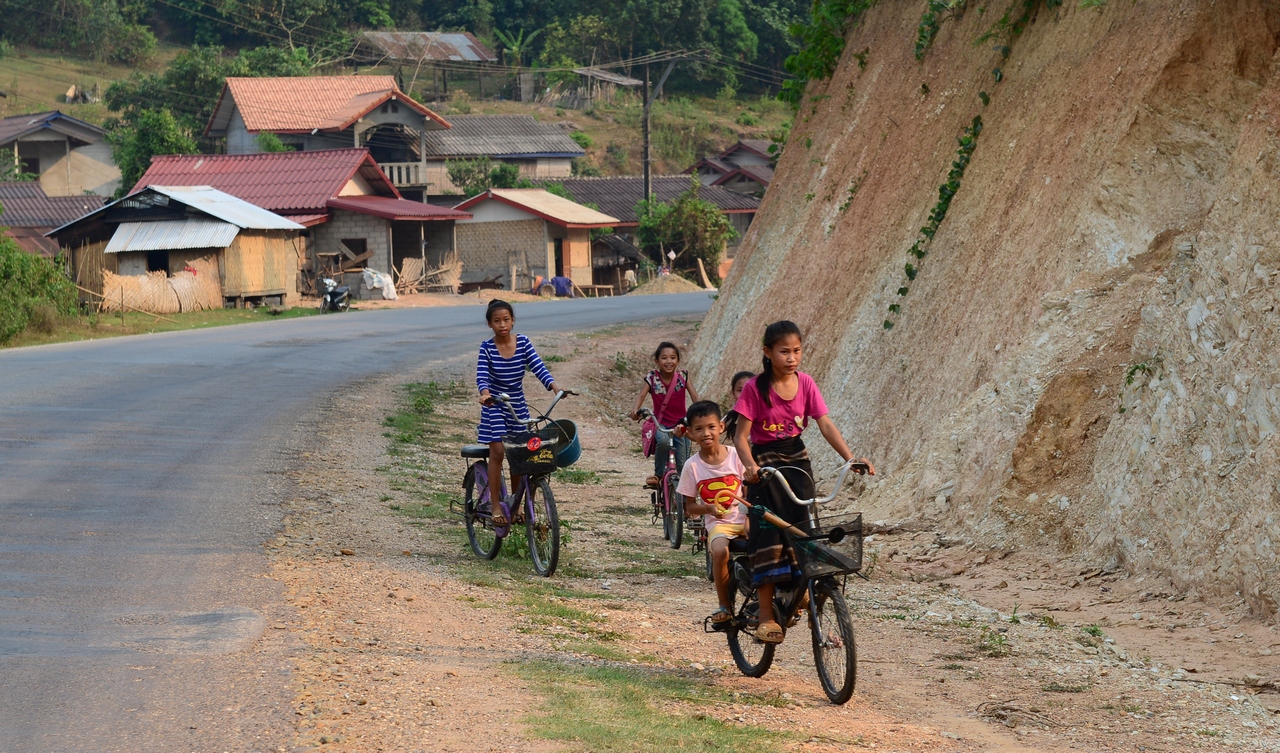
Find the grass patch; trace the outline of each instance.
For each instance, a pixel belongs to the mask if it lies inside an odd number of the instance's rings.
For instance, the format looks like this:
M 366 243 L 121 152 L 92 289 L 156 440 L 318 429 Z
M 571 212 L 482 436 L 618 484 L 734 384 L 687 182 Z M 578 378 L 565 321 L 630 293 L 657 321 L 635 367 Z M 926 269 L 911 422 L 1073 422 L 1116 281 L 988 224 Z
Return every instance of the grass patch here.
M 596 484 L 600 484 L 602 480 L 599 474 L 595 471 L 570 468 L 564 468 L 556 471 L 553 475 L 553 480 L 557 482 L 577 485 Z
M 1000 657 L 1007 656 L 1011 651 L 1006 637 L 1001 633 L 984 626 L 977 640 L 977 649 L 982 653 L 990 657 Z
M 1056 682 L 1051 682 L 1041 688 L 1046 692 L 1073 693 L 1082 693 L 1086 691 L 1091 687 L 1087 684 L 1081 685 L 1069 685 Z
M 269 314 L 266 308 L 250 309 L 226 309 L 163 315 L 173 322 L 156 319 L 150 315 L 127 311 L 123 322 L 118 314 L 93 314 L 59 320 L 50 331 L 40 332 L 29 329 L 16 336 L 2 347 L 19 347 L 173 331 L 200 329 L 257 322 L 291 319 L 315 315 L 320 312 L 312 308 L 295 307 L 275 315 Z
M 686 715 L 664 712 L 660 706 L 675 701 L 709 705 L 723 699 L 723 694 L 706 682 L 676 674 L 627 667 L 574 665 L 565 663 L 541 661 L 518 664 L 515 671 L 547 699 L 540 713 L 531 714 L 524 720 L 539 738 L 573 743 L 579 749 L 593 751 L 720 750 L 775 751 L 786 737 L 759 727 L 728 725 L 702 712 Z

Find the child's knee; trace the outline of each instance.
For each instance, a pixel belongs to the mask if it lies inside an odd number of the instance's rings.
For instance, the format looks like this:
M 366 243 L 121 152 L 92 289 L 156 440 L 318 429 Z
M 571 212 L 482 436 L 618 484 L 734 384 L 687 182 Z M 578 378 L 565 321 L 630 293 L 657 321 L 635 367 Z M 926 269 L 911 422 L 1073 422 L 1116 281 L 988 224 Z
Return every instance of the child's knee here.
M 505 451 L 502 442 L 491 442 L 489 445 L 489 461 L 500 463 L 504 460 Z

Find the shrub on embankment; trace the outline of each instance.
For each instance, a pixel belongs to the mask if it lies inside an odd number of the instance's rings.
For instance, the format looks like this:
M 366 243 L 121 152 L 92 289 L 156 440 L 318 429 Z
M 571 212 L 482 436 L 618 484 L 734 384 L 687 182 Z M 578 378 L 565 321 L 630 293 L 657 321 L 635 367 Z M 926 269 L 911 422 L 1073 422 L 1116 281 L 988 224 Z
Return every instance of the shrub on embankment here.
M 52 260 L 25 252 L 9 237 L 0 235 L 0 344 L 4 344 L 30 327 L 42 330 L 51 330 L 61 318 L 75 315 L 77 302 L 75 286 L 68 278 L 59 260 Z

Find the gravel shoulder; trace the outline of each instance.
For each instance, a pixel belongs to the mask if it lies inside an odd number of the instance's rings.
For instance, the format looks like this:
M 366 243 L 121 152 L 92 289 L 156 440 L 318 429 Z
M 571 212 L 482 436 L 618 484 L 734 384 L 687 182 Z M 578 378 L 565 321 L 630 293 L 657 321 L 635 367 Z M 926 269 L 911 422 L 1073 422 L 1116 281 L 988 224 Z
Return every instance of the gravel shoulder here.
M 853 700 L 842 708 L 828 705 L 816 680 L 807 635 L 791 635 L 767 677 L 755 681 L 738 675 L 721 636 L 703 634 L 702 619 L 714 609 L 714 593 L 702 575 L 702 554 L 669 550 L 651 519 L 634 425 L 622 419 L 657 340 L 691 341 L 696 321 L 664 320 L 537 340 L 561 384 L 585 387 L 586 395 L 556 411 L 578 422 L 585 447 L 575 484 L 558 479 L 553 486 L 570 535 L 558 575 L 547 581 L 506 549 L 495 563 L 480 562 L 466 548 L 460 518 L 448 512 L 466 468 L 455 447 L 471 439 L 476 414 L 468 385 L 473 362 L 463 358 L 423 373 L 384 378 L 338 395 L 297 429 L 287 475 L 295 490 L 281 535 L 264 543 L 289 605 L 266 633 L 293 671 L 295 730 L 289 750 L 412 751 L 660 749 L 657 744 L 619 737 L 599 748 L 565 733 L 554 724 L 563 683 L 613 668 L 680 685 L 681 691 L 644 697 L 650 724 L 688 722 L 693 735 L 757 734 L 761 750 L 1036 751 L 1083 750 L 1280 750 L 1268 663 L 1275 629 L 1179 596 L 1149 578 L 1030 552 L 984 552 L 929 528 L 884 521 L 867 545 L 870 581 L 851 580 L 847 587 L 859 634 L 859 684 Z M 431 396 L 426 428 L 409 430 L 393 421 L 415 394 Z

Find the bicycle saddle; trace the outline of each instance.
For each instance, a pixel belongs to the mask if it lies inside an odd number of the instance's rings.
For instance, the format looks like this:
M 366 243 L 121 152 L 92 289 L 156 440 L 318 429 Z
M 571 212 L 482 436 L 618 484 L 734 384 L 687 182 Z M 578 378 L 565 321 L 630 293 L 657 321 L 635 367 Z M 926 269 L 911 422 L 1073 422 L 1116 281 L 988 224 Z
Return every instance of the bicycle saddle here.
M 489 457 L 490 449 L 488 445 L 478 444 L 463 445 L 461 449 L 461 455 L 463 458 L 476 459 L 480 459 Z

